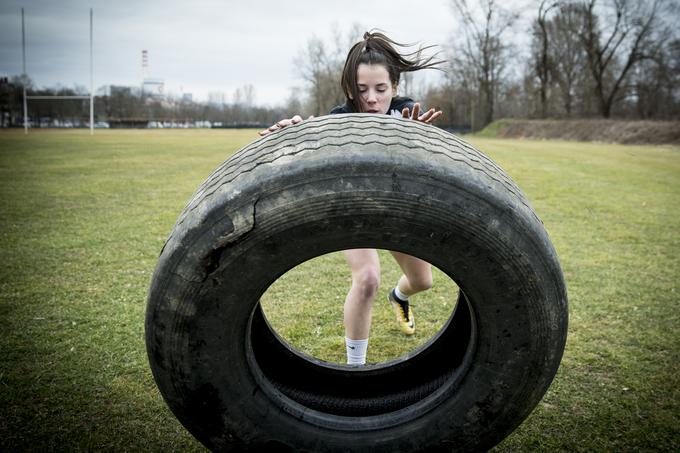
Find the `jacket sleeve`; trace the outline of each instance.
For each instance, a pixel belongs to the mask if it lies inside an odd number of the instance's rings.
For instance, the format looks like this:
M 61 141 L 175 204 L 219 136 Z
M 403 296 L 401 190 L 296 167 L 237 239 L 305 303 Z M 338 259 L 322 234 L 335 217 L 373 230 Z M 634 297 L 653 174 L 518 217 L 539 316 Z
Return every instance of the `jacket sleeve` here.
M 334 107 L 329 113 L 330 114 L 336 114 L 349 113 L 349 109 L 347 108 L 347 104 L 342 104 L 344 105 L 339 105 Z

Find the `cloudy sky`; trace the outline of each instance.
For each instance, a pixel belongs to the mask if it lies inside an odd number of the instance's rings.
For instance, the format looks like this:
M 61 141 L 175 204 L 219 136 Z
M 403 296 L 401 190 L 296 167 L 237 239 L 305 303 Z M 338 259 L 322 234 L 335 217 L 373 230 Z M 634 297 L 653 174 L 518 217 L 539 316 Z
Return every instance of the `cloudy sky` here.
M 255 85 L 256 103 L 273 106 L 284 102 L 289 97 L 292 87 L 303 85 L 294 65 L 294 60 L 309 39 L 315 36 L 331 43 L 334 28 L 346 35 L 353 24 L 384 30 L 397 41 L 442 44 L 450 41 L 456 26 L 449 0 L 418 2 L 411 0 L 279 1 L 175 0 L 123 1 L 101 0 L 3 0 L 0 4 L 0 76 L 20 75 L 22 68 L 21 43 L 21 7 L 25 10 L 27 72 L 38 86 L 89 86 L 89 7 L 94 9 L 95 88 L 108 84 L 139 85 L 142 77 L 141 52 L 146 49 L 149 55 L 150 76 L 165 79 L 166 91 L 192 93 L 195 99 L 205 99 L 210 91 L 223 91 L 229 101 L 236 89 L 246 84 Z M 439 75 L 431 74 L 416 81 L 434 81 Z

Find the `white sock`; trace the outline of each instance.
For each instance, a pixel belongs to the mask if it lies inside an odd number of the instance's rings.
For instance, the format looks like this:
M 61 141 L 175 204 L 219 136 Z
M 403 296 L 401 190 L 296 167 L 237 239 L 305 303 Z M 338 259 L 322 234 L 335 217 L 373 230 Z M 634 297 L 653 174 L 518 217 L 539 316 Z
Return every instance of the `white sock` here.
M 397 285 L 394 290 L 396 297 L 403 301 L 408 301 L 408 298 L 409 296 L 402 293 L 399 289 L 398 285 Z
M 347 356 L 347 364 L 352 365 L 364 365 L 366 361 L 366 354 L 368 342 L 368 339 L 354 340 L 345 337 Z

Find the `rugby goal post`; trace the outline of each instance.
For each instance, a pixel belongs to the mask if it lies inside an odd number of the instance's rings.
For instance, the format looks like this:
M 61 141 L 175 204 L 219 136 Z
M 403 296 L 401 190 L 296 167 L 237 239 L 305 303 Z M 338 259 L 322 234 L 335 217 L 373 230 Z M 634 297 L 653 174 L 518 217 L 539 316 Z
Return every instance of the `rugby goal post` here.
M 90 62 L 90 94 L 87 96 L 72 96 L 50 95 L 38 95 L 28 96 L 26 92 L 26 80 L 27 76 L 26 65 L 25 26 L 24 15 L 24 8 L 21 8 L 22 42 L 22 68 L 23 90 L 24 131 L 28 135 L 28 100 L 90 100 L 90 134 L 93 135 L 94 131 L 94 94 L 93 71 L 93 9 L 90 8 L 89 22 Z

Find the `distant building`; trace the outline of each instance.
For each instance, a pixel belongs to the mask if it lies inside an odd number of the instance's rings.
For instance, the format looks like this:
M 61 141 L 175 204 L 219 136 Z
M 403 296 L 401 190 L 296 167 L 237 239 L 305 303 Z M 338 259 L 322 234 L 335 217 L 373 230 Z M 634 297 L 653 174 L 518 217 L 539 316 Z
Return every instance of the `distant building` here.
M 182 97 L 182 101 L 185 102 L 192 102 L 193 100 L 193 98 L 192 93 L 183 93 Z
M 156 78 L 147 78 L 143 80 L 142 89 L 143 96 L 149 96 L 155 98 L 164 98 L 165 96 L 164 80 Z

